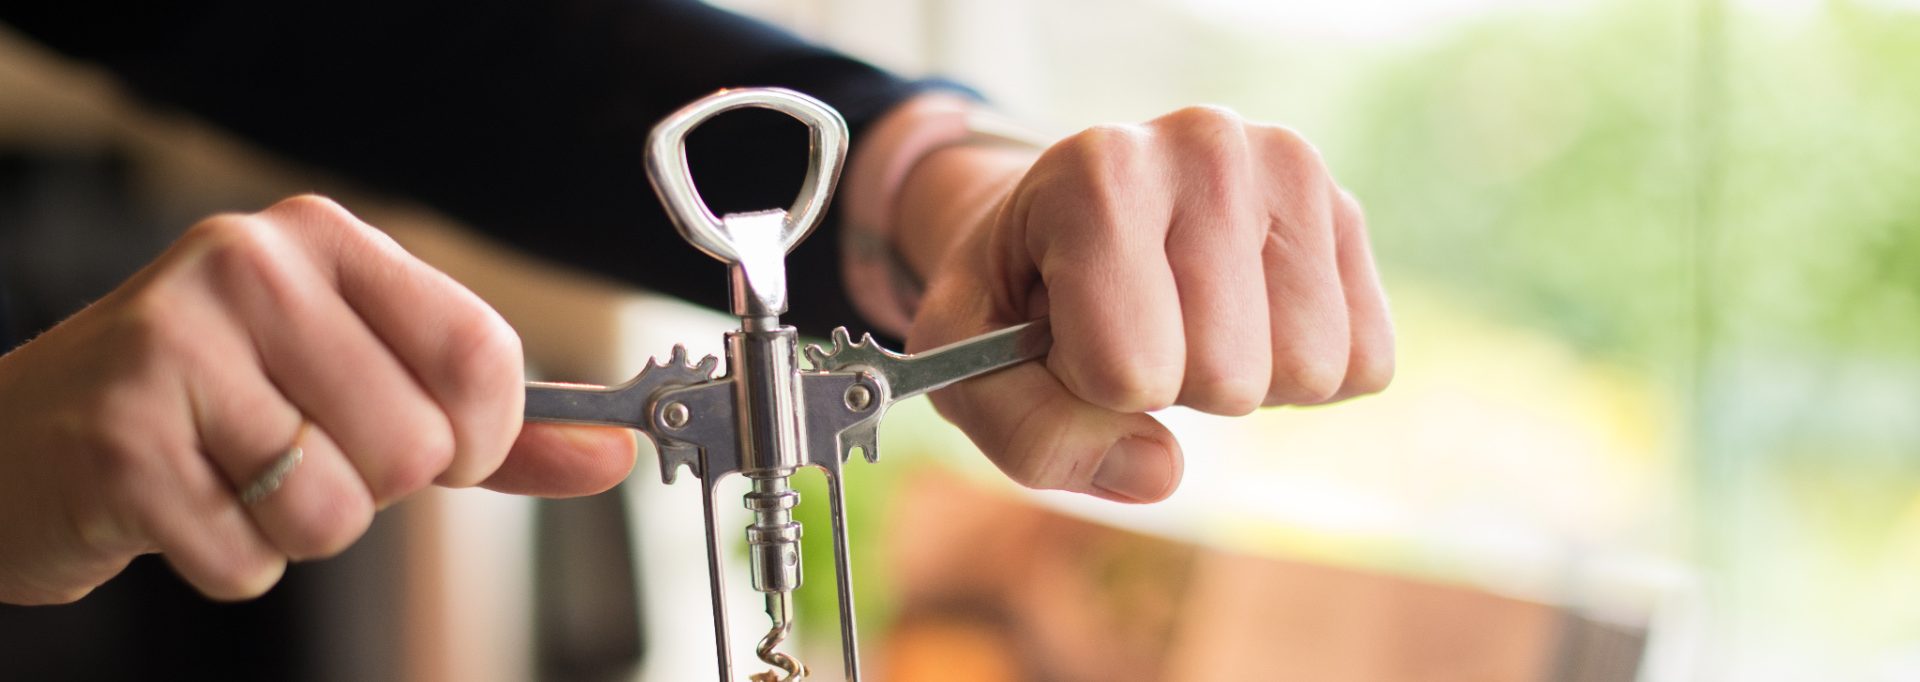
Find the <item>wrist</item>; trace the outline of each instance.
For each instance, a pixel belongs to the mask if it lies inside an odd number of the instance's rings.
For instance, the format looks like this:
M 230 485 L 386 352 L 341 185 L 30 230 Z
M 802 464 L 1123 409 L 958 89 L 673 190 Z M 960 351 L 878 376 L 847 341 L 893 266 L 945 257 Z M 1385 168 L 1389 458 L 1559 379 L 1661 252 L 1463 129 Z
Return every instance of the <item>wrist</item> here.
M 908 176 L 901 189 L 894 214 L 893 244 L 911 273 L 923 282 L 933 279 L 953 248 L 990 220 L 1033 163 L 1037 150 L 989 143 L 952 145 L 929 154 Z
M 922 283 L 933 274 L 949 248 L 983 219 L 1028 165 L 1041 146 L 1040 139 L 990 115 L 970 100 L 952 94 L 930 93 L 908 101 L 877 121 L 858 144 L 842 185 L 844 270 L 847 286 L 860 312 L 883 331 L 903 335 L 917 306 Z

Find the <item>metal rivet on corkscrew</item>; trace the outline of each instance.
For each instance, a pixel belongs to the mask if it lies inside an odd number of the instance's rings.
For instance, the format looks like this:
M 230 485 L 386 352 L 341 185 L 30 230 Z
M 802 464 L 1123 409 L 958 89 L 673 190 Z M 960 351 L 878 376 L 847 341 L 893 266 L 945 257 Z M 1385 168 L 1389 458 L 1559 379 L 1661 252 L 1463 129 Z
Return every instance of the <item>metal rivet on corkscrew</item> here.
M 741 319 L 740 329 L 726 334 L 725 372 L 715 378 L 716 358 L 691 363 L 678 345 L 665 363 L 651 363 L 628 383 L 613 387 L 529 382 L 525 415 L 528 420 L 610 425 L 637 429 L 654 441 L 660 454 L 662 479 L 671 484 L 682 465 L 702 479 L 714 624 L 721 681 L 734 679 L 723 593 L 724 574 L 714 502 L 719 480 L 736 473 L 751 480 L 742 502 L 754 517 L 746 532 L 752 586 L 764 594 L 771 627 L 755 651 L 772 670 L 751 676 L 756 682 L 804 680 L 808 667 L 779 648 L 794 627 L 792 593 L 802 586 L 801 524 L 792 516 L 801 499 L 788 480 L 801 466 L 819 467 L 827 477 L 843 660 L 849 681 L 860 679 L 843 487 L 843 465 L 856 447 L 877 462 L 877 426 L 890 404 L 968 378 L 1044 356 L 1052 342 L 1045 322 L 1029 322 L 912 356 L 881 349 L 869 336 L 854 343 L 844 327 L 832 330 L 832 348 L 807 347 L 811 370 L 799 366 L 797 330 L 778 321 L 788 306 L 784 256 L 820 224 L 846 156 L 847 125 L 833 109 L 806 95 L 774 87 L 722 90 L 673 113 L 654 127 L 647 151 L 648 176 L 682 237 L 729 268 L 732 313 Z M 810 159 L 799 197 L 788 208 L 714 216 L 691 181 L 684 141 L 689 132 L 714 116 L 740 108 L 766 108 L 788 114 L 809 126 Z

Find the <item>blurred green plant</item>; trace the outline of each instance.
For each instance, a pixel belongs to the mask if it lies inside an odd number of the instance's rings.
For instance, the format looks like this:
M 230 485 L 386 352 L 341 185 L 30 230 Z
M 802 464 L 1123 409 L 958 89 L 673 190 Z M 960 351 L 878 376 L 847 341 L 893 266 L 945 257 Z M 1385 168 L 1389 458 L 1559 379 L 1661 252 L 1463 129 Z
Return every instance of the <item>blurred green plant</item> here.
M 1736 679 L 1868 674 L 1911 652 L 1920 630 L 1920 566 L 1911 550 L 1920 463 L 1920 77 L 1920 14 L 1835 1 L 1804 15 L 1710 5 L 1631 2 L 1600 5 L 1573 15 L 1510 15 L 1475 25 L 1426 48 L 1385 61 L 1345 108 L 1352 118 L 1329 146 L 1336 171 L 1367 203 L 1380 256 L 1397 279 L 1434 284 L 1523 325 L 1548 328 L 1591 354 L 1647 371 L 1687 404 L 1693 547 L 1715 615 L 1704 673 Z

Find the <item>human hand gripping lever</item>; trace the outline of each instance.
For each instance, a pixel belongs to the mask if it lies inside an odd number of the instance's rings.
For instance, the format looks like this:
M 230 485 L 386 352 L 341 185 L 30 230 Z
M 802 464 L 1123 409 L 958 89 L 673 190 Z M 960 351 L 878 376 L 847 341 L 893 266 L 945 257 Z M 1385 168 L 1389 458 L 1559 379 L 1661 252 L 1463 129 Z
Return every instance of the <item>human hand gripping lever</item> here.
M 765 595 L 771 628 L 757 649 L 759 659 L 776 669 L 752 676 L 760 681 L 805 679 L 807 666 L 778 648 L 793 627 L 791 592 L 801 586 L 800 527 L 791 512 L 801 501 L 788 480 L 802 465 L 821 468 L 828 478 L 843 659 L 849 680 L 859 679 L 843 488 L 843 464 L 857 447 L 870 462 L 877 461 L 878 422 L 892 403 L 979 375 L 1045 356 L 1052 341 L 1045 321 L 1028 322 L 910 356 L 885 350 L 866 337 L 855 343 L 844 328 L 834 329 L 832 349 L 807 348 L 811 371 L 797 362 L 797 331 L 777 320 L 788 306 L 784 258 L 822 219 L 845 158 L 848 131 L 840 116 L 818 100 L 785 89 L 751 88 L 722 91 L 690 104 L 655 126 L 647 149 L 649 176 L 681 235 L 700 250 L 729 266 L 732 311 L 742 326 L 725 337 L 725 373 L 715 378 L 718 361 L 710 356 L 690 364 L 684 348 L 676 346 L 665 363 L 651 363 L 627 383 L 614 387 L 529 382 L 525 410 L 526 420 L 622 426 L 644 432 L 657 445 L 663 480 L 670 484 L 683 464 L 702 480 L 711 591 L 720 679 L 734 679 L 723 599 L 723 573 L 714 499 L 719 479 L 738 473 L 752 482 L 743 502 L 755 519 L 746 530 L 752 586 Z M 689 131 L 716 115 L 746 107 L 775 109 L 809 126 L 810 162 L 798 199 L 788 208 L 714 217 L 691 182 L 684 142 Z

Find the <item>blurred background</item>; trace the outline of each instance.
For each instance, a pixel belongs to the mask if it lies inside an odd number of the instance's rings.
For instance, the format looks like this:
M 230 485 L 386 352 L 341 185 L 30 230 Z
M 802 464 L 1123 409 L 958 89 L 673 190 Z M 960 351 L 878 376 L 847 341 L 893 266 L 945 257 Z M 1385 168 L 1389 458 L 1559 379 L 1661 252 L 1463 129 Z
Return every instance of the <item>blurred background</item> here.
M 1399 329 L 1399 373 L 1387 393 L 1335 406 L 1222 419 L 1173 410 L 1163 414 L 1188 451 L 1187 481 L 1168 503 L 1138 508 L 1015 488 L 921 403 L 898 408 L 882 432 L 884 462 L 850 466 L 856 581 L 872 673 L 896 680 L 1404 680 L 1920 680 L 1920 88 L 1920 3 L 1912 0 L 1353 0 L 729 0 L 721 2 L 903 72 L 953 75 L 1034 126 L 1064 134 L 1093 123 L 1145 119 L 1191 103 L 1215 103 L 1302 130 L 1364 204 Z M 331 625 L 308 631 L 327 677 L 369 671 L 418 679 L 704 679 L 712 670 L 696 492 L 659 484 L 647 452 L 623 495 L 543 506 L 482 492 L 435 493 L 384 516 L 372 540 L 341 559 Z M 106 170 L 142 189 L 140 206 L 94 217 L 178 230 L 209 210 L 252 209 L 290 191 L 326 188 L 491 299 L 515 324 L 550 377 L 615 382 L 676 341 L 713 353 L 729 321 L 501 253 L 423 210 L 267 160 L 191 122 L 130 107 L 103 78 L 10 38 L 0 52 L 0 138 L 42 179 Z M 827 678 L 836 657 L 824 504 L 812 504 L 802 643 Z M 762 624 L 749 593 L 733 597 L 739 652 Z

